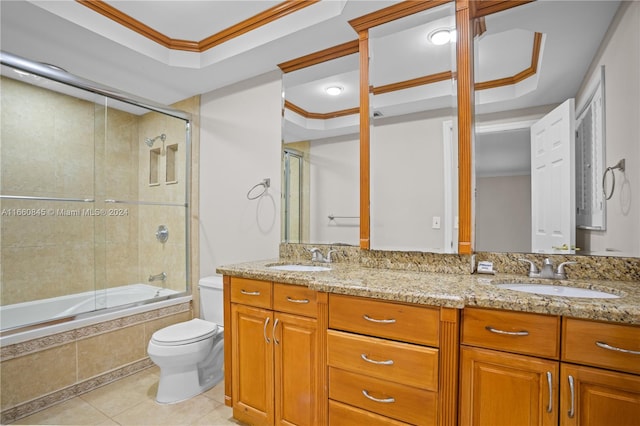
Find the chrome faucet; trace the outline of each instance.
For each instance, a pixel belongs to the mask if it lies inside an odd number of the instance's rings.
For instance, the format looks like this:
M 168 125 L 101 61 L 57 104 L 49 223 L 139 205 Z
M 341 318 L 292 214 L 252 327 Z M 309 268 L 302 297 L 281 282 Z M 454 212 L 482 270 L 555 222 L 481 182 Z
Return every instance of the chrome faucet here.
M 332 261 L 332 256 L 331 258 L 332 253 L 337 253 L 337 250 L 332 249 L 328 251 L 326 258 L 319 249 L 314 247 L 310 249 L 308 249 L 310 253 L 311 251 L 312 257 L 312 261 L 315 262 L 331 263 Z
M 167 277 L 167 274 L 164 272 L 159 273 L 161 274 L 154 275 L 150 275 L 148 279 L 149 282 L 152 282 L 157 280 L 166 281 Z
M 578 263 L 573 261 L 562 262 L 554 272 L 553 263 L 549 258 L 545 258 L 543 262 L 542 271 L 535 265 L 535 263 L 527 259 L 519 259 L 517 260 L 529 263 L 530 267 L 528 276 L 531 278 L 558 279 L 563 280 L 568 278 L 565 271 L 565 266 Z

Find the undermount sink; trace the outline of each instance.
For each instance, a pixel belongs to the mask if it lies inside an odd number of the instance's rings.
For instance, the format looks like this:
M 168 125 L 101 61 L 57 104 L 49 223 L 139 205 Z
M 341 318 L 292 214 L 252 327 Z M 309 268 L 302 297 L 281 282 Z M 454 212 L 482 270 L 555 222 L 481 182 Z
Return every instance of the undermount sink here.
M 283 265 L 275 265 L 267 266 L 271 269 L 279 270 L 284 271 L 309 272 L 315 272 L 328 271 L 332 269 L 330 267 L 314 265 L 289 264 L 288 264 Z
M 536 294 L 557 296 L 579 298 L 619 298 L 620 296 L 602 291 L 559 285 L 537 284 L 509 283 L 495 285 L 500 288 Z

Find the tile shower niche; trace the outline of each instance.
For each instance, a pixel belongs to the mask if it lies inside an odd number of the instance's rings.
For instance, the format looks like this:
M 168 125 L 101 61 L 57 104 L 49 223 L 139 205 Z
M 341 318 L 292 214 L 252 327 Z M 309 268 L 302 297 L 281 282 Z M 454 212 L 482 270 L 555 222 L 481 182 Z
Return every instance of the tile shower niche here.
M 167 145 L 164 153 L 165 159 L 164 165 L 165 167 L 165 177 L 164 184 L 173 184 L 178 183 L 176 163 L 177 160 L 178 144 Z M 161 160 L 163 156 L 162 150 L 159 148 L 149 150 L 149 186 L 160 186 L 160 179 L 162 164 Z

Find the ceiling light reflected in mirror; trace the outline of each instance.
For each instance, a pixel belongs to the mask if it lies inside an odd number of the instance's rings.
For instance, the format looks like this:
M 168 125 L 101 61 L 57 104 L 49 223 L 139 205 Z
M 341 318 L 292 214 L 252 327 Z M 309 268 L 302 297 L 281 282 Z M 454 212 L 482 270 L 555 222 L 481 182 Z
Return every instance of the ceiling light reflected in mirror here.
M 328 95 L 332 96 L 336 96 L 340 95 L 343 91 L 344 90 L 342 87 L 338 86 L 331 86 L 326 88 L 325 87 L 325 91 Z
M 454 32 L 449 29 L 445 28 L 440 28 L 431 32 L 428 36 L 429 41 L 435 45 L 444 45 L 450 42 L 454 39 Z

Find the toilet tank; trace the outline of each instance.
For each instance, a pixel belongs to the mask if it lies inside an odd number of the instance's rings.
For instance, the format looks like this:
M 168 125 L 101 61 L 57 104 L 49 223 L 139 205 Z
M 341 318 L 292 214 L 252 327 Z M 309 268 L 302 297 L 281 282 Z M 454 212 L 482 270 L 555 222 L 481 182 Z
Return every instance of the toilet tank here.
M 224 327 L 223 280 L 221 276 L 207 276 L 209 277 L 204 277 L 199 280 L 200 301 L 200 318 L 215 323 Z

